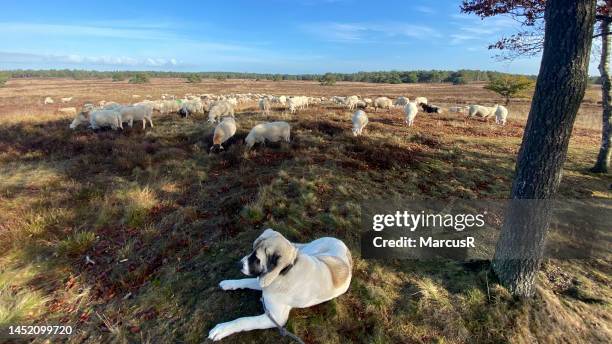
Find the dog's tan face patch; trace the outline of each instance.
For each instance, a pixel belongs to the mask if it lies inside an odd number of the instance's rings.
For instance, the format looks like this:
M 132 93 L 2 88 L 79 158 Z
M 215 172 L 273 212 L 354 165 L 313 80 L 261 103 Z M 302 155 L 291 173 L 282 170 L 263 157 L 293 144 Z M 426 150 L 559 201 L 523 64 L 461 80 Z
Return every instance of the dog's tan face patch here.
M 337 288 L 344 284 L 350 275 L 350 267 L 343 261 L 339 258 L 334 256 L 318 256 L 317 258 L 323 262 L 328 268 L 331 274 L 333 286 Z

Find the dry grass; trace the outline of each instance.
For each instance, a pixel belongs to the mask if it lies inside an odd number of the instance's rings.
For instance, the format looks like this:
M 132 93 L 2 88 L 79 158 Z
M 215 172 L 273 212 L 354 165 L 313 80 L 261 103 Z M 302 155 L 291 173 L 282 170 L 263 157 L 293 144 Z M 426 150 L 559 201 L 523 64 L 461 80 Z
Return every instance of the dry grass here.
M 133 94 L 248 91 L 293 94 L 427 95 L 434 103 L 485 102 L 495 100 L 477 86 L 454 87 L 446 85 L 385 85 L 341 84 L 330 88 L 300 82 L 208 81 L 198 85 L 163 79 L 147 85 L 114 84 L 108 81 L 17 80 L 0 90 L 0 108 L 10 113 L 0 116 L 0 302 L 0 322 L 71 323 L 78 331 L 68 342 L 176 342 L 201 343 L 213 324 L 261 311 L 257 293 L 246 291 L 227 293 L 216 288 L 220 280 L 239 276 L 234 263 L 246 253 L 263 227 L 275 227 L 293 241 L 308 241 L 323 235 L 339 237 L 349 245 L 355 258 L 354 279 L 347 295 L 315 307 L 292 311 L 288 327 L 309 343 L 392 343 L 606 342 L 610 337 L 610 261 L 547 261 L 539 277 L 539 291 L 536 299 L 517 303 L 488 273 L 488 263 L 462 264 L 453 262 L 367 261 L 359 258 L 360 203 L 367 199 L 380 199 L 402 194 L 417 197 L 507 198 L 516 154 L 522 134 L 524 122 L 514 117 L 505 128 L 455 115 L 419 116 L 413 129 L 403 125 L 400 109 L 372 114 L 364 136 L 355 139 L 350 132 L 350 113 L 344 109 L 312 107 L 291 117 L 275 110 L 268 120 L 285 118 L 292 124 L 292 142 L 245 151 L 241 141 L 251 127 L 265 119 L 247 107 L 237 112 L 238 134 L 222 154 L 208 154 L 213 129 L 201 115 L 185 119 L 174 116 L 157 116 L 154 129 L 128 129 L 124 132 L 68 130 L 70 119 L 54 115 L 39 103 L 43 96 L 75 95 L 79 102 L 96 97 L 125 101 Z M 581 127 L 575 130 L 560 192 L 563 197 L 611 197 L 608 187 L 612 177 L 586 173 L 597 153 L 598 130 Z M 276 331 L 242 333 L 228 338 L 229 343 L 264 343 L 278 340 Z M 17 112 L 17 101 L 25 101 L 33 112 Z M 88 255 L 95 263 L 85 263 Z

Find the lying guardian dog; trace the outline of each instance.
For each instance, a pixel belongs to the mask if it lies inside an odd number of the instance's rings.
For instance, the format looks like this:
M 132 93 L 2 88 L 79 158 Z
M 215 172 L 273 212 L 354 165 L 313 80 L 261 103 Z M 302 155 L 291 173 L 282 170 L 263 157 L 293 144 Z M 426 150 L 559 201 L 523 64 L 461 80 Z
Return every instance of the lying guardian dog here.
M 350 252 L 344 243 L 336 238 L 324 237 L 305 244 L 291 243 L 279 233 L 271 229 L 266 229 L 253 243 L 253 252 L 241 259 L 242 271 L 245 275 L 257 277 L 234 280 L 224 280 L 218 285 L 224 290 L 233 290 L 245 288 L 262 291 L 262 298 L 266 312 L 262 315 L 239 318 L 235 320 L 218 324 L 209 332 L 209 339 L 216 341 L 238 332 L 260 329 L 276 328 L 276 322 L 282 327 L 286 324 L 291 308 L 305 308 L 325 302 L 347 292 L 352 276 L 352 260 Z

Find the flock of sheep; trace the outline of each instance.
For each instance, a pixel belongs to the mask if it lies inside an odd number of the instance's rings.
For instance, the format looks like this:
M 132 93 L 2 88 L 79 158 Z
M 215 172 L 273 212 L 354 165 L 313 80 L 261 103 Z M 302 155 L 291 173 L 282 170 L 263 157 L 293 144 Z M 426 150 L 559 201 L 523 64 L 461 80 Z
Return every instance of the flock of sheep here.
M 379 97 L 372 99 L 355 96 L 339 97 L 276 96 L 259 94 L 214 95 L 210 94 L 187 95 L 182 99 L 177 99 L 173 96 L 164 94 L 160 100 L 146 100 L 129 105 L 123 105 L 113 102 L 100 101 L 97 107 L 92 104 L 85 104 L 78 114 L 75 108 L 68 108 L 75 116 L 69 128 L 74 129 L 80 125 L 88 123 L 90 128 L 95 129 L 106 127 L 114 129 L 122 129 L 125 122 L 131 127 L 134 121 L 142 121 L 143 131 L 147 122 L 153 127 L 152 114 L 157 111 L 162 114 L 177 113 L 184 117 L 194 114 L 208 112 L 208 121 L 212 123 L 219 122 L 214 131 L 212 149 L 216 147 L 223 150 L 223 144 L 236 133 L 235 106 L 249 102 L 256 102 L 263 115 L 269 115 L 274 105 L 292 113 L 305 108 L 312 104 L 329 104 L 345 107 L 350 110 L 357 110 L 352 114 L 353 135 L 360 136 L 369 121 L 368 116 L 364 110 L 370 107 L 376 112 L 380 109 L 390 109 L 394 107 L 403 107 L 406 124 L 412 127 L 419 110 L 430 114 L 443 112 L 441 107 L 429 104 L 426 97 L 416 97 L 414 101 L 402 96 L 392 100 L 387 97 Z M 279 121 L 259 124 L 252 128 L 245 140 L 246 145 L 250 149 L 257 143 L 285 141 L 290 142 L 290 125 L 286 122 Z M 497 124 L 505 125 L 508 114 L 507 108 L 500 105 L 490 107 L 478 105 L 449 108 L 449 111 L 461 112 L 467 111 L 469 117 L 479 117 L 485 120 L 493 116 Z M 63 97 L 62 102 L 72 100 Z M 47 96 L 44 104 L 49 104 Z

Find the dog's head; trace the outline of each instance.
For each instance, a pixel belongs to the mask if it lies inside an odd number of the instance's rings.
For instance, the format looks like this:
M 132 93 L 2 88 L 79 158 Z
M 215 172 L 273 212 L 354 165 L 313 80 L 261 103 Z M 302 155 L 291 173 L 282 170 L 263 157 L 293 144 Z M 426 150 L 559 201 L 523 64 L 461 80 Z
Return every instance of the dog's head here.
M 252 253 L 244 257 L 241 261 L 241 271 L 245 274 L 251 276 L 257 276 L 262 288 L 270 285 L 285 269 L 290 267 L 294 263 L 297 256 L 297 249 L 285 238 L 279 233 L 271 229 L 267 229 L 254 241 Z

